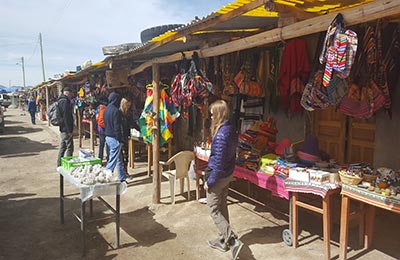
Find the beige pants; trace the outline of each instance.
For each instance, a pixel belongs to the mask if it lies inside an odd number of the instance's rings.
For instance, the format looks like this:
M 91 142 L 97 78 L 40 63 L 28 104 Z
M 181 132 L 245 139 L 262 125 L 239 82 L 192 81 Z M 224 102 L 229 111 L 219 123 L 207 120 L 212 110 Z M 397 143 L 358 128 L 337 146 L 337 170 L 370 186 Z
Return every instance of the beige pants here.
M 223 238 L 226 242 L 230 237 L 232 232 L 229 221 L 229 214 L 227 204 L 227 200 L 229 184 L 233 179 L 233 175 L 228 177 L 220 180 L 214 185 L 208 189 L 207 196 L 207 206 L 209 207 L 209 211 L 210 215 L 213 220 L 219 231 L 220 238 Z

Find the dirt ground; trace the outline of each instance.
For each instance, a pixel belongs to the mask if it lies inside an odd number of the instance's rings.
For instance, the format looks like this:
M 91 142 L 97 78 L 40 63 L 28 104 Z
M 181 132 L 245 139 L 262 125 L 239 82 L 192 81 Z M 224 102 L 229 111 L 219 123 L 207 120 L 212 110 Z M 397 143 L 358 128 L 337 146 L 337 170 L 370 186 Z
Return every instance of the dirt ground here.
M 191 200 L 187 201 L 185 196 L 177 195 L 175 205 L 170 205 L 168 181 L 162 180 L 161 204 L 152 206 L 152 180 L 146 175 L 146 163 L 139 163 L 129 172 L 135 177 L 129 182 L 127 192 L 121 196 L 121 248 L 115 248 L 115 224 L 113 218 L 89 223 L 87 230 L 87 255 L 82 258 L 80 225 L 72 214 L 80 210 L 80 202 L 77 196 L 68 197 L 65 202 L 65 224 L 60 224 L 59 207 L 59 177 L 56 171 L 56 159 L 58 151 L 58 129 L 47 126 L 47 122 L 37 121 L 37 125 L 31 125 L 29 115 L 18 109 L 7 109 L 6 114 L 6 128 L 4 133 L 0 135 L 0 259 L 8 260 L 17 259 L 135 259 L 143 260 L 166 259 L 182 260 L 193 259 L 230 259 L 230 253 L 222 253 L 209 247 L 205 241 L 216 237 L 217 231 L 208 214 L 206 206 L 194 200 L 194 182 L 191 183 L 192 191 Z M 232 193 L 229 198 L 229 207 L 232 225 L 245 245 L 240 254 L 240 259 L 248 260 L 257 259 L 323 259 L 322 222 L 321 217 L 308 212 L 300 211 L 300 246 L 296 249 L 286 246 L 282 241 L 281 234 L 283 229 L 288 228 L 288 217 L 268 208 L 260 206 Z M 356 238 L 358 232 L 356 227 L 350 230 L 349 259 L 400 259 L 400 233 L 399 216 L 378 210 L 375 232 L 375 248 L 367 252 L 358 246 Z M 339 226 L 336 220 L 332 228 L 331 254 L 333 259 L 338 259 Z M 96 198 L 94 204 L 94 218 L 110 216 L 111 212 Z M 265 199 L 265 203 L 287 211 L 287 201 L 276 199 Z M 77 189 L 66 183 L 65 188 L 66 193 L 76 193 Z M 105 200 L 114 205 L 114 196 L 105 196 Z M 335 215 L 339 216 L 340 207 L 336 207 Z M 76 141 L 75 146 L 75 155 L 79 149 Z

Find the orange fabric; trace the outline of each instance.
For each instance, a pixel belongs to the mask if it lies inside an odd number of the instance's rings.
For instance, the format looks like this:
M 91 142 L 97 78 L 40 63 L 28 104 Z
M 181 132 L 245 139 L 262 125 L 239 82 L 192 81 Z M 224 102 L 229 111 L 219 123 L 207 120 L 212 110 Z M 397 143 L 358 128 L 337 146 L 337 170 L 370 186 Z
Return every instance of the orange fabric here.
M 100 105 L 98 114 L 96 115 L 96 119 L 99 126 L 103 128 L 105 128 L 104 117 L 104 112 L 106 108 L 106 106 L 104 105 Z

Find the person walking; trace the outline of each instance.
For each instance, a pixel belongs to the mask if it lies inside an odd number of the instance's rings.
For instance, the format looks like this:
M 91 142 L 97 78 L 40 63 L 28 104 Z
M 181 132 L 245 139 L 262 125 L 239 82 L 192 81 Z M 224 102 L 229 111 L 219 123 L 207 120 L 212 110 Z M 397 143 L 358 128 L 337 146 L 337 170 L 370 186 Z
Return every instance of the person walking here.
M 237 139 L 237 135 L 235 130 L 228 120 L 230 115 L 229 108 L 226 102 L 222 100 L 218 100 L 210 105 L 211 121 L 211 134 L 212 138 L 211 147 L 211 151 L 206 170 L 206 182 L 203 184 L 207 194 L 207 204 L 209 211 L 211 217 L 218 229 L 219 233 L 219 237 L 213 240 L 209 240 L 208 243 L 212 248 L 225 252 L 230 249 L 233 260 L 237 258 L 243 245 L 231 228 L 229 218 L 229 214 L 227 204 L 227 200 L 229 184 L 233 179 L 233 173 L 235 165 Z
M 28 105 L 27 105 L 29 113 L 30 113 L 31 119 L 32 124 L 35 125 L 35 117 L 37 108 L 36 103 L 33 97 L 34 96 L 30 96 L 29 98 Z
M 57 162 L 57 166 L 61 166 L 61 158 L 64 157 L 65 151 L 67 156 L 72 156 L 74 150 L 73 135 L 74 122 L 73 117 L 73 106 L 71 102 L 73 95 L 73 90 L 69 87 L 65 87 L 62 92 L 58 99 L 58 106 L 60 113 L 62 119 L 59 126 L 60 136 L 61 142 L 60 140 L 60 145 L 58 157 Z
M 105 133 L 106 137 L 106 143 L 109 148 L 109 158 L 107 162 L 106 169 L 113 171 L 116 166 L 118 174 L 118 179 L 122 182 L 126 180 L 126 174 L 123 165 L 122 161 L 123 161 L 121 150 L 121 141 L 122 115 L 120 109 L 119 110 L 121 100 L 119 94 L 113 91 L 108 97 L 109 103 L 106 108 L 104 112 Z
M 120 108 L 122 116 L 121 119 L 121 149 L 123 161 L 123 166 L 126 174 L 128 175 L 128 160 L 129 162 L 128 153 L 128 144 L 131 126 L 132 126 L 132 115 L 130 107 L 131 109 L 132 102 L 127 97 L 123 97 L 121 101 Z
M 106 138 L 105 132 L 104 113 L 105 109 L 108 104 L 108 100 L 106 96 L 100 96 L 99 99 L 99 105 L 97 108 L 96 119 L 99 136 L 99 143 L 100 141 L 99 148 L 98 156 L 102 161 L 103 159 L 104 149 L 106 146 L 106 158 L 108 162 L 109 156 L 109 149 L 107 145 L 106 144 L 105 138 Z

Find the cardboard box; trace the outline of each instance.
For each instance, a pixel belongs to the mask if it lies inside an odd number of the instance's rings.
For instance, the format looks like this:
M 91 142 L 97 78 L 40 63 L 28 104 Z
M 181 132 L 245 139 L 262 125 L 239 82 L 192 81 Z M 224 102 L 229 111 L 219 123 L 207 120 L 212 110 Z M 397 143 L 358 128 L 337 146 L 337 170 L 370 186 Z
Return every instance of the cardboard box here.
M 289 179 L 300 181 L 309 182 L 310 180 L 310 175 L 309 171 L 305 168 L 297 167 L 293 168 L 290 168 L 289 171 Z

